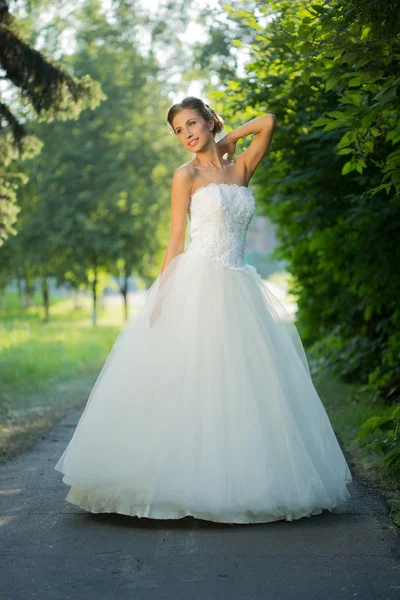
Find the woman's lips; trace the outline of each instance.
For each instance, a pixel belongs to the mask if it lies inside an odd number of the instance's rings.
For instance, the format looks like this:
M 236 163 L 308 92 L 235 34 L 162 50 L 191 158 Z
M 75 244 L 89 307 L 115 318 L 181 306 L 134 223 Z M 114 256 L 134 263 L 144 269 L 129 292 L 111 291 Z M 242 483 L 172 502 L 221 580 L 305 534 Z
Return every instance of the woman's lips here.
M 196 145 L 196 144 L 198 140 L 198 138 L 195 139 L 190 142 L 187 144 L 191 147 L 195 145 Z

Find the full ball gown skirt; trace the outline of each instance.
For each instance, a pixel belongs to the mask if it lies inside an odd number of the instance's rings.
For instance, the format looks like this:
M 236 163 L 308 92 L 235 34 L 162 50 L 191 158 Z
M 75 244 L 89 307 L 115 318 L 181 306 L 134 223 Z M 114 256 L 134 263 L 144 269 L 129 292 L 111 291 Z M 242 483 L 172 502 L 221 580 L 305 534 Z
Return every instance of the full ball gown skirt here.
M 190 239 L 187 251 L 174 257 L 148 290 L 144 304 L 134 316 L 127 319 L 98 377 L 70 442 L 54 468 L 64 474 L 62 481 L 70 487 L 66 500 L 93 513 L 106 512 L 160 519 L 174 519 L 188 516 L 223 523 L 262 523 L 279 520 L 291 521 L 330 510 L 351 497 L 347 487 L 352 477 L 323 405 L 313 384 L 301 340 L 293 321 L 253 267 L 245 263 L 246 231 L 256 208 L 251 189 L 234 184 L 210 184 L 198 189 L 192 196 L 188 208 Z

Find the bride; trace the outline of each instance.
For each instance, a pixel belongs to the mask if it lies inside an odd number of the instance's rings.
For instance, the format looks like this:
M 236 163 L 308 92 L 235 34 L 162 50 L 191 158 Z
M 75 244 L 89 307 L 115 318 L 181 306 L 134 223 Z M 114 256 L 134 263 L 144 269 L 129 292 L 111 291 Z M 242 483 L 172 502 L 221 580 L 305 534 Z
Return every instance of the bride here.
M 171 107 L 167 119 L 178 141 L 195 155 L 192 160 L 178 168 L 173 175 L 171 199 L 171 232 L 160 274 L 149 289 L 143 307 L 125 322 L 91 392 L 74 434 L 54 468 L 63 474 L 63 482 L 71 487 L 65 500 L 93 513 L 105 512 L 160 519 L 175 519 L 189 516 L 222 523 L 265 523 L 280 520 L 291 521 L 328 511 L 351 498 L 347 486 L 353 480 L 325 409 L 312 382 L 304 348 L 294 323 L 253 266 L 245 262 L 246 233 L 255 211 L 255 199 L 247 184 L 270 147 L 276 124 L 275 115 L 267 114 L 236 128 L 217 143 L 214 136 L 222 130 L 224 120 L 199 98 L 189 97 Z M 248 148 L 233 160 L 237 139 L 254 134 Z M 186 253 L 183 246 L 188 221 L 190 238 Z

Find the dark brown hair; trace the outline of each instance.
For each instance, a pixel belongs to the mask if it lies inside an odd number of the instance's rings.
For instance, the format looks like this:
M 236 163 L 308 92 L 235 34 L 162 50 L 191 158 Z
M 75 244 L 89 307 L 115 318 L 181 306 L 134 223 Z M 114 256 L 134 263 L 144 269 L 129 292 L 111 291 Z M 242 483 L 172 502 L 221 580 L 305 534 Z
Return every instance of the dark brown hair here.
M 218 114 L 199 98 L 195 97 L 186 97 L 180 102 L 172 106 L 168 111 L 167 120 L 171 127 L 173 128 L 173 120 L 177 114 L 186 108 L 193 108 L 201 116 L 206 120 L 213 119 L 214 121 L 214 126 L 212 132 L 214 136 L 222 130 L 224 125 L 224 121 Z

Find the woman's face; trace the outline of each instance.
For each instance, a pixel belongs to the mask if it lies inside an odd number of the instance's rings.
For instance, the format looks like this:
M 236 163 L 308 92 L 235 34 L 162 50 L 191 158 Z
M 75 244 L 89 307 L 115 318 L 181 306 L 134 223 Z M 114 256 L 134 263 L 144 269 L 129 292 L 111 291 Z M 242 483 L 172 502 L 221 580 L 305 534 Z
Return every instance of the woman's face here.
M 172 123 L 174 131 L 182 145 L 192 152 L 197 152 L 210 142 L 214 137 L 212 133 L 213 123 L 213 119 L 207 121 L 194 109 L 184 108 L 175 116 Z

